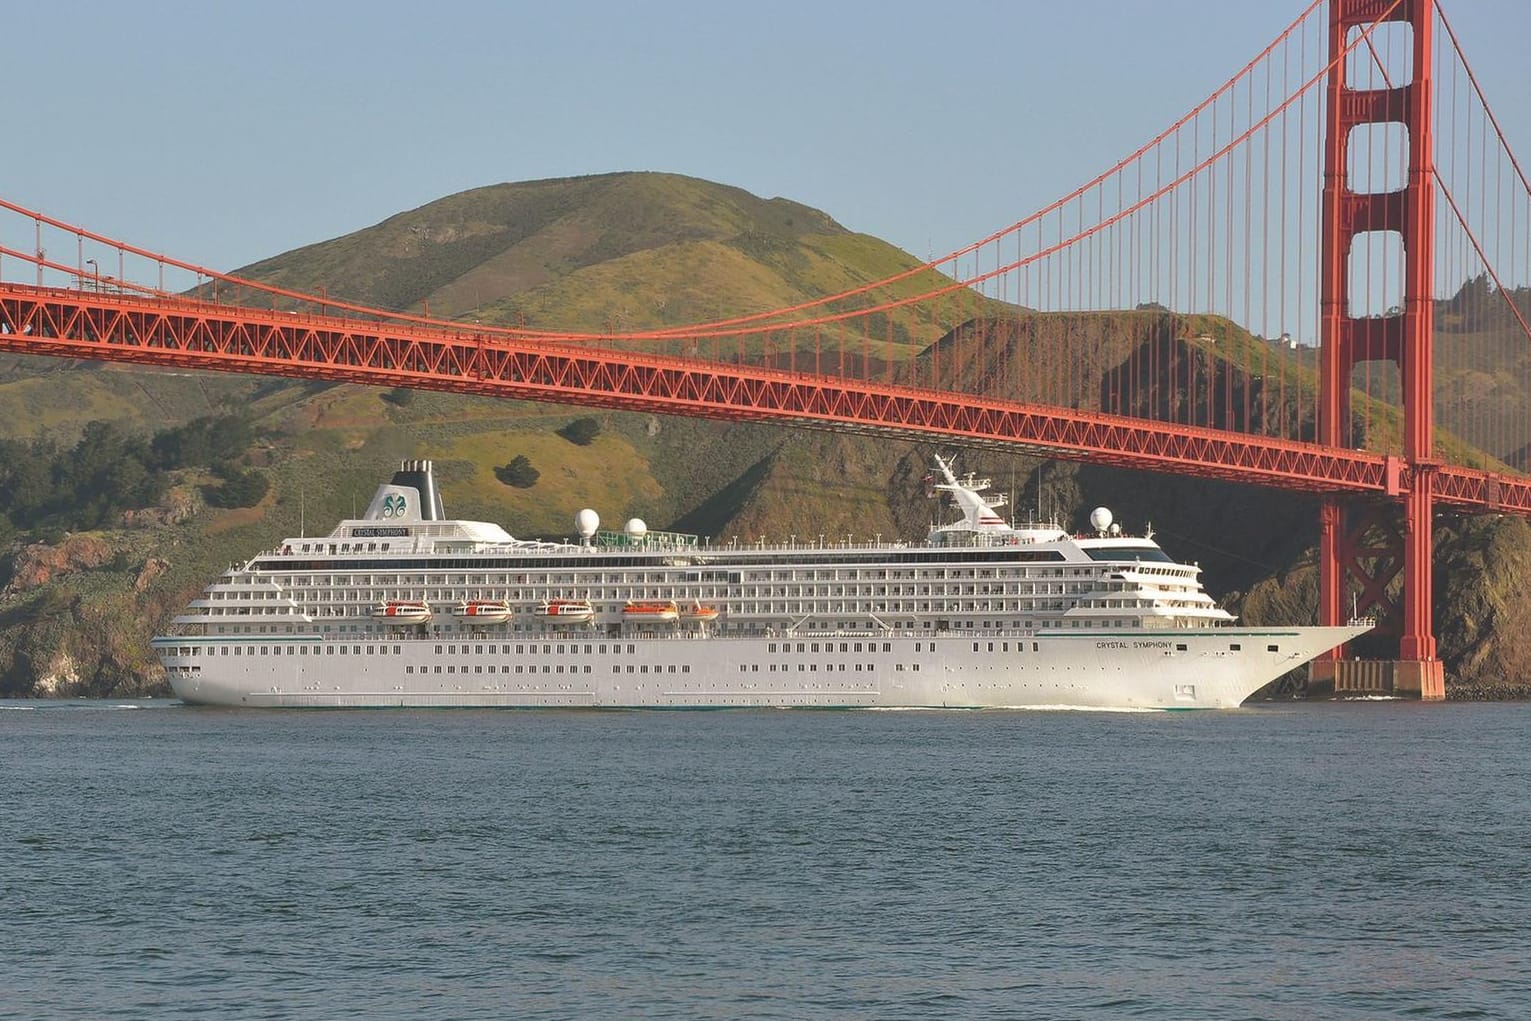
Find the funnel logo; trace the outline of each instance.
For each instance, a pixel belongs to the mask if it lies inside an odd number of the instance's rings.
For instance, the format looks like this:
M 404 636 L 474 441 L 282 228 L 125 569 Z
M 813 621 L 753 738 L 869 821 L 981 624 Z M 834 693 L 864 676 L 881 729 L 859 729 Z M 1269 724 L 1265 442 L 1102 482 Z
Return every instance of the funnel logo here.
M 400 517 L 405 514 L 407 506 L 407 499 L 402 494 L 387 494 L 382 501 L 382 516 L 386 518 Z

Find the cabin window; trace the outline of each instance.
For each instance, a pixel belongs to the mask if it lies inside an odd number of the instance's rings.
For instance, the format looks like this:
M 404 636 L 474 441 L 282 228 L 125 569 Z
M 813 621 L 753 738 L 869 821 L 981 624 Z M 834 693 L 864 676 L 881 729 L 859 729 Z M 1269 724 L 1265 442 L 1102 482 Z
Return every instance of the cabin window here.
M 1267 645 L 1267 652 L 1279 652 L 1279 645 Z
M 1241 651 L 1241 644 L 1237 643 L 1230 643 L 1229 647 L 1230 651 Z

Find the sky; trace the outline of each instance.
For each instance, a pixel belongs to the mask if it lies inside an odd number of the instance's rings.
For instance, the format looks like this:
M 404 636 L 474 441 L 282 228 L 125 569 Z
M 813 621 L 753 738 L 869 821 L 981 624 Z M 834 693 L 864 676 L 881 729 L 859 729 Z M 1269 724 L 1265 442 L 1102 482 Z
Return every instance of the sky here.
M 1109 166 L 1193 106 L 1265 46 L 1306 6 L 1298 0 L 1029 0 L 940 4 L 903 2 L 650 3 L 327 2 L 199 3 L 0 0 L 6 72 L 0 120 L 0 197 L 194 264 L 226 269 L 356 230 L 456 191 L 489 184 L 625 170 L 659 170 L 696 176 L 816 206 L 850 228 L 878 236 L 922 258 L 943 255 L 1022 217 Z M 1516 151 L 1531 164 L 1531 4 L 1521 0 L 1446 0 L 1446 10 Z

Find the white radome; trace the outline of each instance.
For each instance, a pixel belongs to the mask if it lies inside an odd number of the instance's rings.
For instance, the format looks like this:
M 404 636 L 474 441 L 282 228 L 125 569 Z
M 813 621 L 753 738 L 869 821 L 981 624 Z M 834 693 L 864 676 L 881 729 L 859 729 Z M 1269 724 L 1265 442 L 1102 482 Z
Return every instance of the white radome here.
M 579 511 L 575 517 L 576 530 L 580 536 L 587 539 L 593 536 L 599 527 L 600 520 L 597 512 L 592 509 L 586 508 Z
M 1113 514 L 1107 507 L 1097 507 L 1089 514 L 1089 520 L 1092 527 L 1096 532 L 1107 532 L 1113 521 Z
M 625 533 L 630 537 L 636 539 L 644 537 L 647 532 L 647 525 L 642 519 L 636 518 L 632 518 L 627 521 L 624 527 Z

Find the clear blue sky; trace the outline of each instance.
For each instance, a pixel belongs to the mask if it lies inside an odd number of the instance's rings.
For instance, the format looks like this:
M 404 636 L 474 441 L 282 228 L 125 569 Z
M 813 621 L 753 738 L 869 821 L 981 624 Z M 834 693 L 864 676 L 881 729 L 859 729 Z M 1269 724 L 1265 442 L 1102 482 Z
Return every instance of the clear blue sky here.
M 798 200 L 921 256 L 944 253 L 1019 218 L 1108 166 L 1196 103 L 1272 39 L 1303 6 L 1298 0 L 1023 0 L 969 4 L 853 3 L 419 3 L 62 3 L 9 1 L 0 6 L 6 81 L 0 145 L 0 195 L 175 257 L 225 269 L 363 227 L 452 192 L 491 183 L 633 169 L 672 171 Z M 1447 9 L 1523 162 L 1531 163 L 1531 4 L 1523 0 L 1447 0 Z

